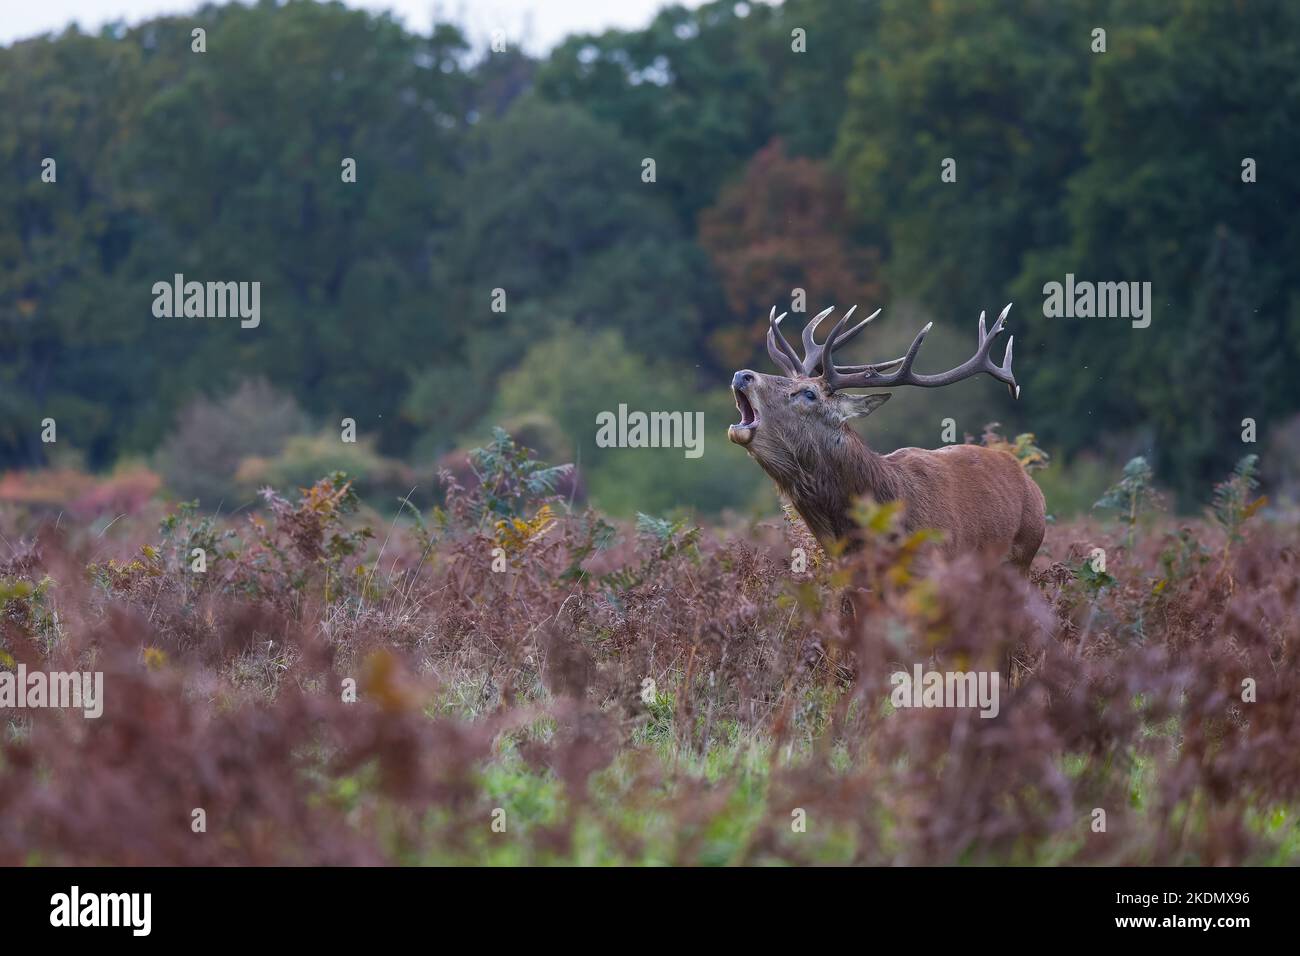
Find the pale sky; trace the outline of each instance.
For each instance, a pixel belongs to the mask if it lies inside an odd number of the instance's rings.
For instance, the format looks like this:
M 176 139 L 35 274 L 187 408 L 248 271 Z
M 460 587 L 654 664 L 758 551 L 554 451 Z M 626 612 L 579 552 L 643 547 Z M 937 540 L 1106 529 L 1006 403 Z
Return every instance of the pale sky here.
M 658 9 L 668 4 L 668 0 L 344 0 L 349 7 L 393 11 L 410 28 L 426 33 L 437 10 L 441 19 L 459 23 L 478 45 L 485 45 L 493 29 L 504 29 L 510 43 L 520 42 L 532 53 L 544 52 L 570 32 L 596 32 L 609 27 L 638 28 L 646 25 Z M 83 32 L 96 32 L 103 23 L 121 19 L 131 25 L 155 15 L 184 13 L 202 6 L 201 0 L 0 0 L 0 45 L 47 32 L 60 32 L 68 23 L 76 20 Z M 676 0 L 689 7 L 698 6 L 701 0 Z

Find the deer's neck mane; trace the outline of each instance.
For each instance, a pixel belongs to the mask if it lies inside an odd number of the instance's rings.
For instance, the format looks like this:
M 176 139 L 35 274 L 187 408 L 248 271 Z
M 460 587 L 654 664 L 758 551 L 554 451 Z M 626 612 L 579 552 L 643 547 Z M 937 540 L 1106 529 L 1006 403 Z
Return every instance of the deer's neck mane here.
M 822 447 L 818 461 L 800 462 L 801 466 L 788 481 L 776 479 L 793 506 L 823 545 L 835 539 L 849 537 L 855 526 L 849 514 L 855 498 L 866 495 L 881 503 L 897 500 L 903 495 L 902 482 L 895 469 L 878 454 L 870 449 L 854 430 L 845 425 L 840 440 L 828 449 Z

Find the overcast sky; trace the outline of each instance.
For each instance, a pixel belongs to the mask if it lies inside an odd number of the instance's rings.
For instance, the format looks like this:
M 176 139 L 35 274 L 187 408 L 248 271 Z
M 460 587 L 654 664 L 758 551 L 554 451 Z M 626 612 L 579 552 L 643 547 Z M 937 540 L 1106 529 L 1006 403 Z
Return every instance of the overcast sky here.
M 640 27 L 648 23 L 656 10 L 667 4 L 667 0 L 345 0 L 348 6 L 375 10 L 388 9 L 399 15 L 409 27 L 426 33 L 437 9 L 441 19 L 449 19 L 464 26 L 475 40 L 485 42 L 493 29 L 504 29 L 510 42 L 522 42 L 533 53 L 547 50 L 566 35 L 575 32 L 596 32 L 609 27 Z M 103 23 L 124 18 L 130 25 L 155 15 L 181 13 L 203 5 L 197 0 L 0 0 L 0 44 L 60 29 L 75 20 L 84 32 L 95 32 Z M 701 0 L 677 0 L 687 6 L 698 6 Z

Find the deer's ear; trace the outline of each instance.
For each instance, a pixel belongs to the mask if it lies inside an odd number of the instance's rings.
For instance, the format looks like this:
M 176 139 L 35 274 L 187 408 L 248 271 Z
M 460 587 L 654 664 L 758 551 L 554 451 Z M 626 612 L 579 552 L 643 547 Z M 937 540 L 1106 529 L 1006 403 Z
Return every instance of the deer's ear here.
M 855 394 L 842 392 L 836 394 L 832 400 L 832 405 L 841 421 L 868 415 L 889 400 L 892 393 L 862 394 Z

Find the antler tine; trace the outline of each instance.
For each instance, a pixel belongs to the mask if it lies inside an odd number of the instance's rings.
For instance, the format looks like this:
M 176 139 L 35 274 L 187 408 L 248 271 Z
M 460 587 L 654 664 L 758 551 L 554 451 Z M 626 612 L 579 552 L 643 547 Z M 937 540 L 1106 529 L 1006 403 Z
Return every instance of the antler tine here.
M 1003 331 L 1011 306 L 1009 302 L 991 329 L 986 331 L 984 312 L 979 319 L 979 338 L 976 353 L 960 366 L 943 373 L 928 375 L 912 372 L 912 366 L 927 333 L 931 330 L 933 323 L 927 324 L 914 339 L 906 354 L 900 359 L 874 365 L 838 367 L 833 364 L 833 349 L 840 343 L 839 334 L 843 321 L 832 330 L 825 347 L 826 363 L 825 380 L 832 389 L 855 387 L 866 388 L 911 385 L 922 387 L 941 387 L 981 373 L 987 373 L 1006 384 L 1014 397 L 1018 397 L 1019 389 L 1012 371 L 1012 353 L 1013 337 L 1009 338 L 1003 364 L 997 365 L 990 359 L 989 353 L 996 337 Z
M 813 338 L 814 330 L 820 326 L 821 320 L 833 309 L 827 309 L 805 327 L 804 334 L 805 355 L 802 367 L 806 376 L 811 376 L 824 371 L 827 346 L 831 339 L 829 335 L 825 343 L 818 345 Z M 880 308 L 848 331 L 839 336 L 837 340 L 842 344 L 850 340 L 857 335 L 873 320 L 882 313 Z M 858 306 L 854 305 L 850 308 L 836 325 L 836 329 L 842 328 L 852 316 Z
M 1009 336 L 1003 364 L 999 369 L 1005 377 L 995 375 L 1007 385 L 1012 398 L 1018 400 L 1020 392 L 1020 387 L 1015 381 L 1012 369 L 1012 355 L 1014 336 Z
M 767 345 L 769 354 L 773 361 L 791 376 L 798 376 L 801 364 L 798 357 L 794 350 L 779 329 L 779 323 L 786 316 L 786 312 L 777 317 L 775 305 L 769 316 L 769 329 L 767 335 Z
M 772 331 L 769 329 L 766 338 L 768 354 L 775 364 L 781 368 L 785 373 L 792 376 L 798 373 L 790 367 L 788 358 L 782 353 L 778 346 Z
M 867 370 L 882 371 L 898 365 L 905 359 L 905 355 L 894 359 L 882 362 L 845 366 L 836 366 L 837 372 L 844 373 L 851 373 L 862 372 Z
M 840 334 L 841 330 L 856 309 L 856 304 L 834 326 L 823 347 L 827 352 L 832 347 L 832 343 L 843 345 L 859 334 L 866 325 L 879 316 L 882 310 L 878 309 L 847 332 Z
M 812 355 L 817 346 L 814 340 L 814 332 L 824 319 L 834 311 L 834 305 L 815 315 L 805 326 L 802 333 L 802 340 L 804 348 L 805 359 Z
M 991 330 L 986 335 L 984 328 L 984 312 L 981 313 L 980 334 L 976 357 L 980 359 L 981 365 L 980 371 L 985 371 L 1006 384 L 1013 398 L 1018 399 L 1020 389 L 1014 378 L 1012 370 L 1012 363 L 1014 336 L 1009 336 L 1003 362 L 1000 366 L 992 363 L 988 357 L 994 340 L 1004 329 L 1012 303 L 1008 303 L 999 315 Z
M 833 306 L 820 312 L 807 322 L 801 334 L 804 354 L 801 358 L 779 328 L 780 323 L 787 313 L 776 316 L 776 307 L 772 308 L 769 318 L 769 330 L 767 336 L 768 351 L 774 362 L 791 377 L 809 377 L 821 373 L 824 368 L 825 343 L 817 344 L 815 334 L 823 322 L 834 310 Z M 849 340 L 861 332 L 866 325 L 879 315 L 881 310 L 877 310 L 840 337 L 841 343 Z M 857 309 L 853 305 L 835 327 L 840 330 Z
M 870 322 L 880 315 L 882 310 L 878 308 L 876 311 L 838 338 L 838 344 L 845 344 L 860 333 Z M 847 322 L 856 309 L 856 305 L 849 309 L 833 329 L 832 335 Z M 811 332 L 805 328 L 806 337 L 805 342 L 806 346 L 813 344 Z M 822 349 L 831 342 L 831 336 L 828 336 L 826 343 L 823 343 Z M 816 318 L 818 322 L 826 312 Z M 811 328 L 814 323 L 809 323 Z
M 933 327 L 933 321 L 926 324 L 923 328 L 914 338 L 905 355 L 895 371 L 887 374 L 896 377 L 901 381 L 905 381 L 911 377 L 911 368 L 925 337 Z

